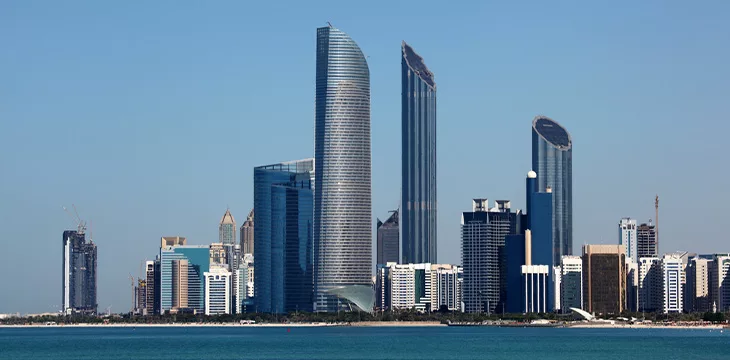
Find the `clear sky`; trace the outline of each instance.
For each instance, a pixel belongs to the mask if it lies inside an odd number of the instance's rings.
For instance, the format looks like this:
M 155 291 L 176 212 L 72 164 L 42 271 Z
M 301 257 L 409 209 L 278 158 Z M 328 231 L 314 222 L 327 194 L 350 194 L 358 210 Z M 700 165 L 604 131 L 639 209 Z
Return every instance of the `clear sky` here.
M 625 215 L 644 221 L 654 217 L 653 195 L 660 194 L 661 251 L 728 252 L 730 244 L 723 226 L 730 200 L 726 159 L 730 71 L 730 1 L 505 2 L 385 1 L 280 2 L 276 1 L 1 1 L 0 5 L 0 232 L 0 313 L 57 311 L 61 302 L 62 230 L 74 227 L 61 207 L 76 204 L 82 218 L 93 222 L 93 235 L 99 249 L 99 310 L 126 311 L 132 306 L 129 274 L 139 275 L 142 260 L 155 258 L 161 235 L 185 235 L 192 244 L 216 242 L 218 224 L 228 205 L 240 226 L 252 205 L 252 167 L 313 156 L 316 28 L 331 23 L 352 36 L 369 58 L 372 93 L 373 221 L 399 205 L 400 189 L 400 41 L 405 40 L 421 54 L 434 75 L 438 88 L 438 244 L 439 262 L 460 263 L 459 212 L 471 210 L 471 198 L 512 199 L 514 208 L 524 208 L 524 177 L 530 169 L 531 120 L 540 113 L 554 118 L 568 129 L 574 140 L 574 252 L 584 243 L 617 243 L 617 222 Z

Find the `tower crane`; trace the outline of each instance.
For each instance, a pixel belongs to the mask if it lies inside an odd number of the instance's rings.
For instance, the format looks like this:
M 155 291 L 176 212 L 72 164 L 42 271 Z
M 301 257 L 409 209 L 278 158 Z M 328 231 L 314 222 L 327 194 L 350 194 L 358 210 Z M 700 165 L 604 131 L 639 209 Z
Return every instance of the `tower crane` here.
M 130 282 L 131 280 L 132 298 L 132 308 L 131 313 L 133 314 L 135 310 L 136 304 L 136 296 L 135 279 L 130 272 L 129 276 Z
M 77 227 L 77 232 L 80 234 L 84 234 L 86 230 L 86 225 L 85 221 L 81 220 L 76 209 L 75 205 L 71 204 L 74 210 L 75 216 L 69 210 L 69 209 L 64 206 L 62 206 L 63 210 L 67 213 Z

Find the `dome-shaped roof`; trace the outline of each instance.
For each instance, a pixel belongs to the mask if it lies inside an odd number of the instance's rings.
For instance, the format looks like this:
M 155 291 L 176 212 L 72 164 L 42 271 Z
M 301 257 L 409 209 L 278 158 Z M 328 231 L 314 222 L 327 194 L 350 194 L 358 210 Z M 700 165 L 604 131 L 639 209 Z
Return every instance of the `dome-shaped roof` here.
M 536 172 L 532 170 L 530 170 L 527 175 L 528 178 L 535 179 L 537 176 Z

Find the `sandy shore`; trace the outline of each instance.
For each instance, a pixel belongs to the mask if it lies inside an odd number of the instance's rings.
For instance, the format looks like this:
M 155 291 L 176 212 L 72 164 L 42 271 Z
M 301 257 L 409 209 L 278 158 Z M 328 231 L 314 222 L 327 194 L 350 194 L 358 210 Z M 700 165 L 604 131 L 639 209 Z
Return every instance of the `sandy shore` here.
M 699 325 L 695 326 L 685 325 L 654 325 L 632 324 L 590 324 L 580 323 L 582 324 L 569 325 L 565 326 L 572 328 L 606 328 L 629 329 L 697 329 L 702 330 L 711 329 L 715 329 L 720 330 L 724 329 L 724 325 Z
M 350 326 L 363 327 L 426 327 L 443 326 L 447 326 L 446 324 L 442 324 L 436 321 L 424 321 L 420 322 L 416 321 L 412 322 L 401 321 L 384 321 L 382 322 L 376 321 L 372 322 L 356 322 L 349 324 Z

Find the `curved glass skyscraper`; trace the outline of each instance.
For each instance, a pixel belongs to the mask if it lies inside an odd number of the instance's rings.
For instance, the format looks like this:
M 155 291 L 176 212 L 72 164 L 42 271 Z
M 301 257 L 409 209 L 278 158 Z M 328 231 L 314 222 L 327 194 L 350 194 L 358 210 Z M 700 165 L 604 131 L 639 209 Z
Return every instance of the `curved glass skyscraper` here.
M 422 58 L 407 44 L 403 41 L 402 46 L 402 191 L 401 198 L 402 250 L 402 263 L 437 263 L 436 228 L 437 200 L 436 173 L 436 86 L 433 76 L 424 63 Z
M 370 109 L 370 81 L 368 65 L 360 47 L 346 34 L 333 26 L 317 28 L 316 91 L 315 118 L 315 185 L 314 225 L 315 261 L 315 311 L 335 311 L 346 305 L 331 291 L 343 286 L 358 285 L 371 286 L 372 267 L 371 178 Z
M 538 116 L 533 119 L 532 130 L 532 168 L 537 174 L 537 186 L 539 192 L 544 192 L 548 187 L 552 189 L 553 199 L 553 266 L 559 266 L 561 257 L 565 255 L 572 255 L 572 141 L 570 135 L 565 128 L 550 118 L 543 116 Z

